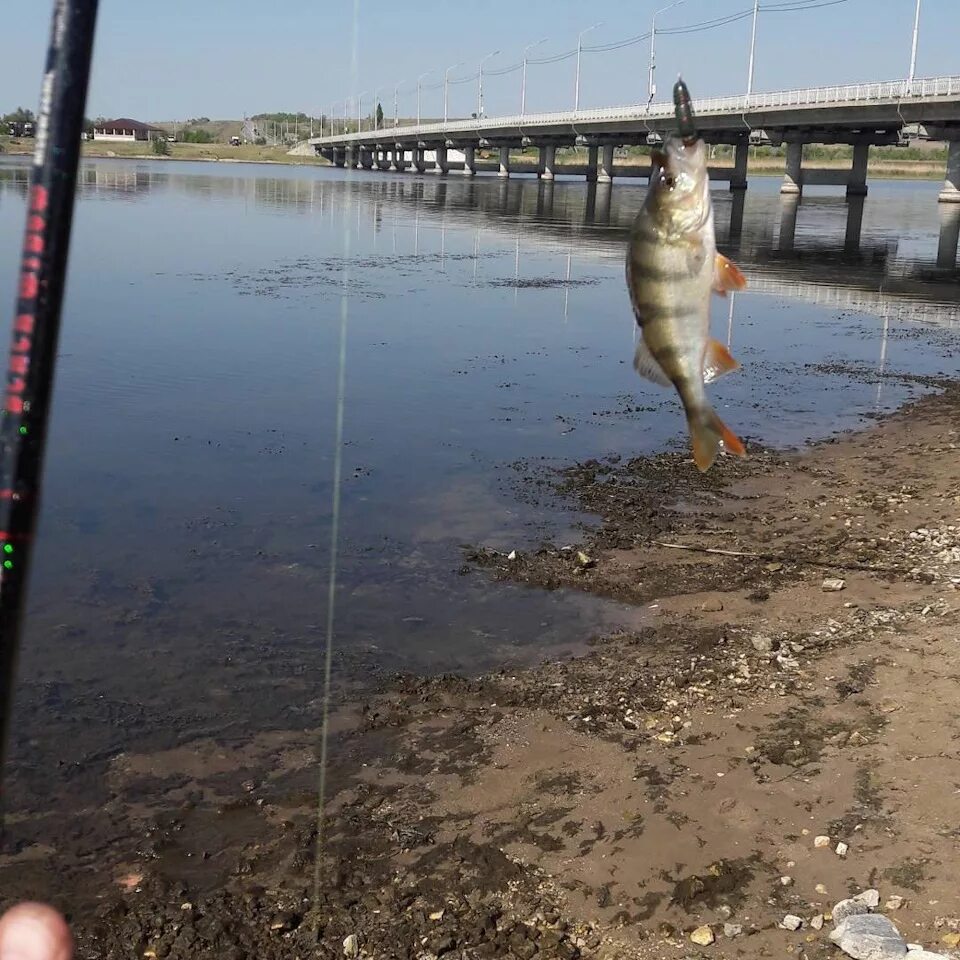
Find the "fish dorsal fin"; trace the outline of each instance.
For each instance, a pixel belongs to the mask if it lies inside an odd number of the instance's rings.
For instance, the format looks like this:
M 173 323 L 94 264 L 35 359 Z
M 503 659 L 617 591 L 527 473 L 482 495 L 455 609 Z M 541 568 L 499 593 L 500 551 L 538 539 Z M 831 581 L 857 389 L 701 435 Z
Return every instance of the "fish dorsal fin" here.
M 714 290 L 725 297 L 727 291 L 732 290 L 736 291 L 744 289 L 747 285 L 747 281 L 741 270 L 720 252 L 716 253 L 714 277 Z
M 641 335 L 637 344 L 634 360 L 634 368 L 639 375 L 660 386 L 670 386 L 671 382 L 647 346 Z
M 724 345 L 715 339 L 709 339 L 704 357 L 703 372 L 704 383 L 709 383 L 728 373 L 732 372 L 740 368 L 739 362 L 735 360 Z

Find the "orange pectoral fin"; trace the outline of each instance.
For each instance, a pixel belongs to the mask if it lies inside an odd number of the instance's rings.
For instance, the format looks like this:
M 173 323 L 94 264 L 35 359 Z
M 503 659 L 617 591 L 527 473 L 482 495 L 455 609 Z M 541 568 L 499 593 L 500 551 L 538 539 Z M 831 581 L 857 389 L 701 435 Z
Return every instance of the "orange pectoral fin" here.
M 715 261 L 714 283 L 713 288 L 718 294 L 725 295 L 728 290 L 743 290 L 747 285 L 746 278 L 736 265 L 731 262 L 727 257 L 718 252 Z
M 724 345 L 715 339 L 709 339 L 704 357 L 703 370 L 703 379 L 706 384 L 724 375 L 740 368 L 739 362 L 735 360 Z

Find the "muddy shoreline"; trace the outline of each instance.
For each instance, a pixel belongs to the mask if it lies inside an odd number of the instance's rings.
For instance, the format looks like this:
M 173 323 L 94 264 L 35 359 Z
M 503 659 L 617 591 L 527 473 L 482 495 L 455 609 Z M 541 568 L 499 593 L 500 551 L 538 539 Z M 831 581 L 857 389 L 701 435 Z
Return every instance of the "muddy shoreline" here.
M 58 771 L 53 806 L 38 807 L 38 785 L 51 773 L 29 767 L 29 743 L 20 743 L 11 786 L 12 815 L 0 857 L 0 905 L 26 896 L 53 899 L 75 923 L 79 957 L 493 957 L 834 956 L 827 932 L 808 925 L 840 899 L 872 885 L 905 901 L 890 915 L 909 939 L 935 950 L 960 924 L 953 871 L 960 836 L 954 792 L 960 779 L 960 715 L 956 703 L 957 585 L 960 580 L 960 388 L 950 386 L 857 433 L 797 451 L 756 450 L 701 477 L 684 455 L 586 462 L 555 474 L 532 467 L 515 470 L 519 492 L 592 516 L 579 541 L 509 555 L 476 546 L 465 552 L 463 575 L 614 597 L 646 610 L 649 626 L 589 640 L 585 655 L 475 678 L 367 674 L 361 686 L 335 685 L 322 834 L 318 845 L 319 677 L 303 676 L 287 713 L 262 726 L 239 719 L 285 687 L 288 675 L 269 688 L 237 647 L 225 691 L 239 702 L 234 720 L 203 735 L 172 702 L 197 696 L 187 677 L 168 707 L 180 731 L 140 730 L 133 750 L 100 745 L 80 768 Z M 39 716 L 64 693 L 31 687 L 23 706 Z M 260 652 L 268 665 L 291 652 L 265 640 Z M 688 938 L 707 924 L 716 942 L 700 948 Z M 806 921 L 796 933 L 777 926 L 787 912 Z M 136 715 L 113 718 L 137 731 Z

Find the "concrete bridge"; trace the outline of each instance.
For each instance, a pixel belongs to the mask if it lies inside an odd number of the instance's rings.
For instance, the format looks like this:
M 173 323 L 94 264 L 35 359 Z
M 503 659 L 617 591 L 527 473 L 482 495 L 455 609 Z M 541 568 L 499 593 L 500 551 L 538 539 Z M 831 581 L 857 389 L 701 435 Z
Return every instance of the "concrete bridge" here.
M 800 195 L 805 184 L 846 184 L 848 195 L 864 195 L 870 146 L 900 143 L 904 127 L 919 126 L 929 138 L 949 143 L 946 179 L 939 200 L 960 203 L 960 76 L 821 87 L 721 98 L 695 100 L 694 107 L 705 142 L 734 146 L 734 166 L 711 168 L 711 178 L 729 181 L 732 190 L 746 189 L 748 152 L 751 144 L 786 145 L 786 171 L 781 192 Z M 549 181 L 560 175 L 583 175 L 589 182 L 610 183 L 619 175 L 650 177 L 651 166 L 616 167 L 613 154 L 617 146 L 654 144 L 676 126 L 672 102 L 598 109 L 465 120 L 368 130 L 308 140 L 316 152 L 339 166 L 384 170 L 446 173 L 457 169 L 470 176 L 482 171 L 496 171 L 503 179 L 524 171 Z M 803 146 L 813 144 L 851 144 L 854 149 L 850 171 L 804 168 Z M 587 163 L 574 167 L 557 166 L 558 147 L 587 147 Z M 530 147 L 538 149 L 538 163 L 520 166 L 510 152 Z M 499 159 L 494 165 L 477 160 L 480 149 L 497 151 Z M 451 161 L 450 150 L 462 151 L 463 161 Z

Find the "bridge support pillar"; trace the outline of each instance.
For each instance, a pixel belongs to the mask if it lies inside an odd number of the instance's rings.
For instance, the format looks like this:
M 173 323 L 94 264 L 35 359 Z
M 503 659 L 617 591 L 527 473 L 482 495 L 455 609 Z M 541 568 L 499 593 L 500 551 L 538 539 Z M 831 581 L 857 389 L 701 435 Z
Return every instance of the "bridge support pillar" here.
M 435 171 L 439 174 L 446 175 L 449 170 L 448 154 L 446 146 L 436 147 L 435 154 Z
M 781 212 L 779 228 L 778 250 L 785 251 L 793 250 L 794 246 L 798 209 L 801 201 L 799 193 L 784 195 L 781 204 Z
M 471 145 L 464 147 L 464 174 L 471 177 L 476 175 L 476 148 Z
M 596 190 L 595 212 L 594 223 L 601 225 L 609 225 L 611 216 L 612 186 L 611 182 L 599 183 Z
M 939 195 L 938 200 L 943 203 L 960 203 L 960 140 L 950 140 L 948 147 L 948 153 L 946 177 L 943 189 Z
M 351 145 L 346 148 L 346 166 L 349 168 L 355 168 L 358 164 L 358 149 L 354 146 Z
M 344 167 L 346 154 L 342 148 L 334 148 L 332 158 L 334 165 L 340 168 Z
M 543 168 L 542 179 L 548 181 L 553 181 L 555 178 L 556 156 L 556 147 L 552 144 L 547 144 L 540 147 L 540 152 Z
M 498 176 L 505 179 L 510 177 L 510 150 L 508 146 L 501 146 L 499 149 L 499 167 Z
M 858 196 L 866 196 L 868 190 L 866 181 L 869 152 L 869 143 L 856 143 L 853 149 L 853 162 L 845 194 L 849 197 Z
M 942 269 L 953 270 L 957 264 L 957 255 L 960 244 L 960 204 L 950 203 L 939 207 L 940 229 L 937 256 L 937 266 Z
M 406 152 L 403 145 L 398 144 L 395 153 L 395 161 L 398 172 L 405 172 L 407 165 L 406 156 Z
M 734 160 L 734 168 L 730 182 L 730 191 L 742 190 L 746 190 L 748 185 L 747 175 L 747 171 L 749 151 L 749 141 L 745 139 L 735 145 Z
M 614 144 L 607 144 L 602 147 L 601 161 L 597 179 L 598 183 L 612 183 L 614 171 L 613 165 L 614 161 Z
M 732 199 L 730 220 L 728 234 L 728 242 L 735 243 L 740 240 L 743 231 L 743 227 L 745 207 L 745 189 L 735 190 Z
M 377 166 L 382 171 L 387 171 L 390 167 L 389 153 L 387 150 L 379 149 L 377 153 Z
M 860 248 L 865 201 L 865 194 L 852 194 L 848 201 L 844 245 L 844 252 L 848 254 L 856 254 Z
M 588 146 L 588 153 L 586 177 L 587 182 L 596 182 L 598 174 L 598 157 L 599 149 L 597 145 Z
M 364 170 L 369 170 L 373 167 L 374 161 L 374 157 L 373 152 L 368 149 L 361 148 L 360 153 L 360 164 Z
M 413 165 L 417 172 L 421 174 L 426 171 L 425 156 L 425 152 L 423 148 L 415 147 L 413 151 Z
M 390 172 L 400 172 L 399 159 L 399 154 L 397 149 L 395 146 L 387 150 L 387 155 L 389 159 L 389 164 L 388 168 Z
M 800 195 L 802 191 L 802 164 L 803 142 L 788 142 L 786 153 L 786 168 L 784 180 L 781 186 L 780 193 L 786 195 Z

